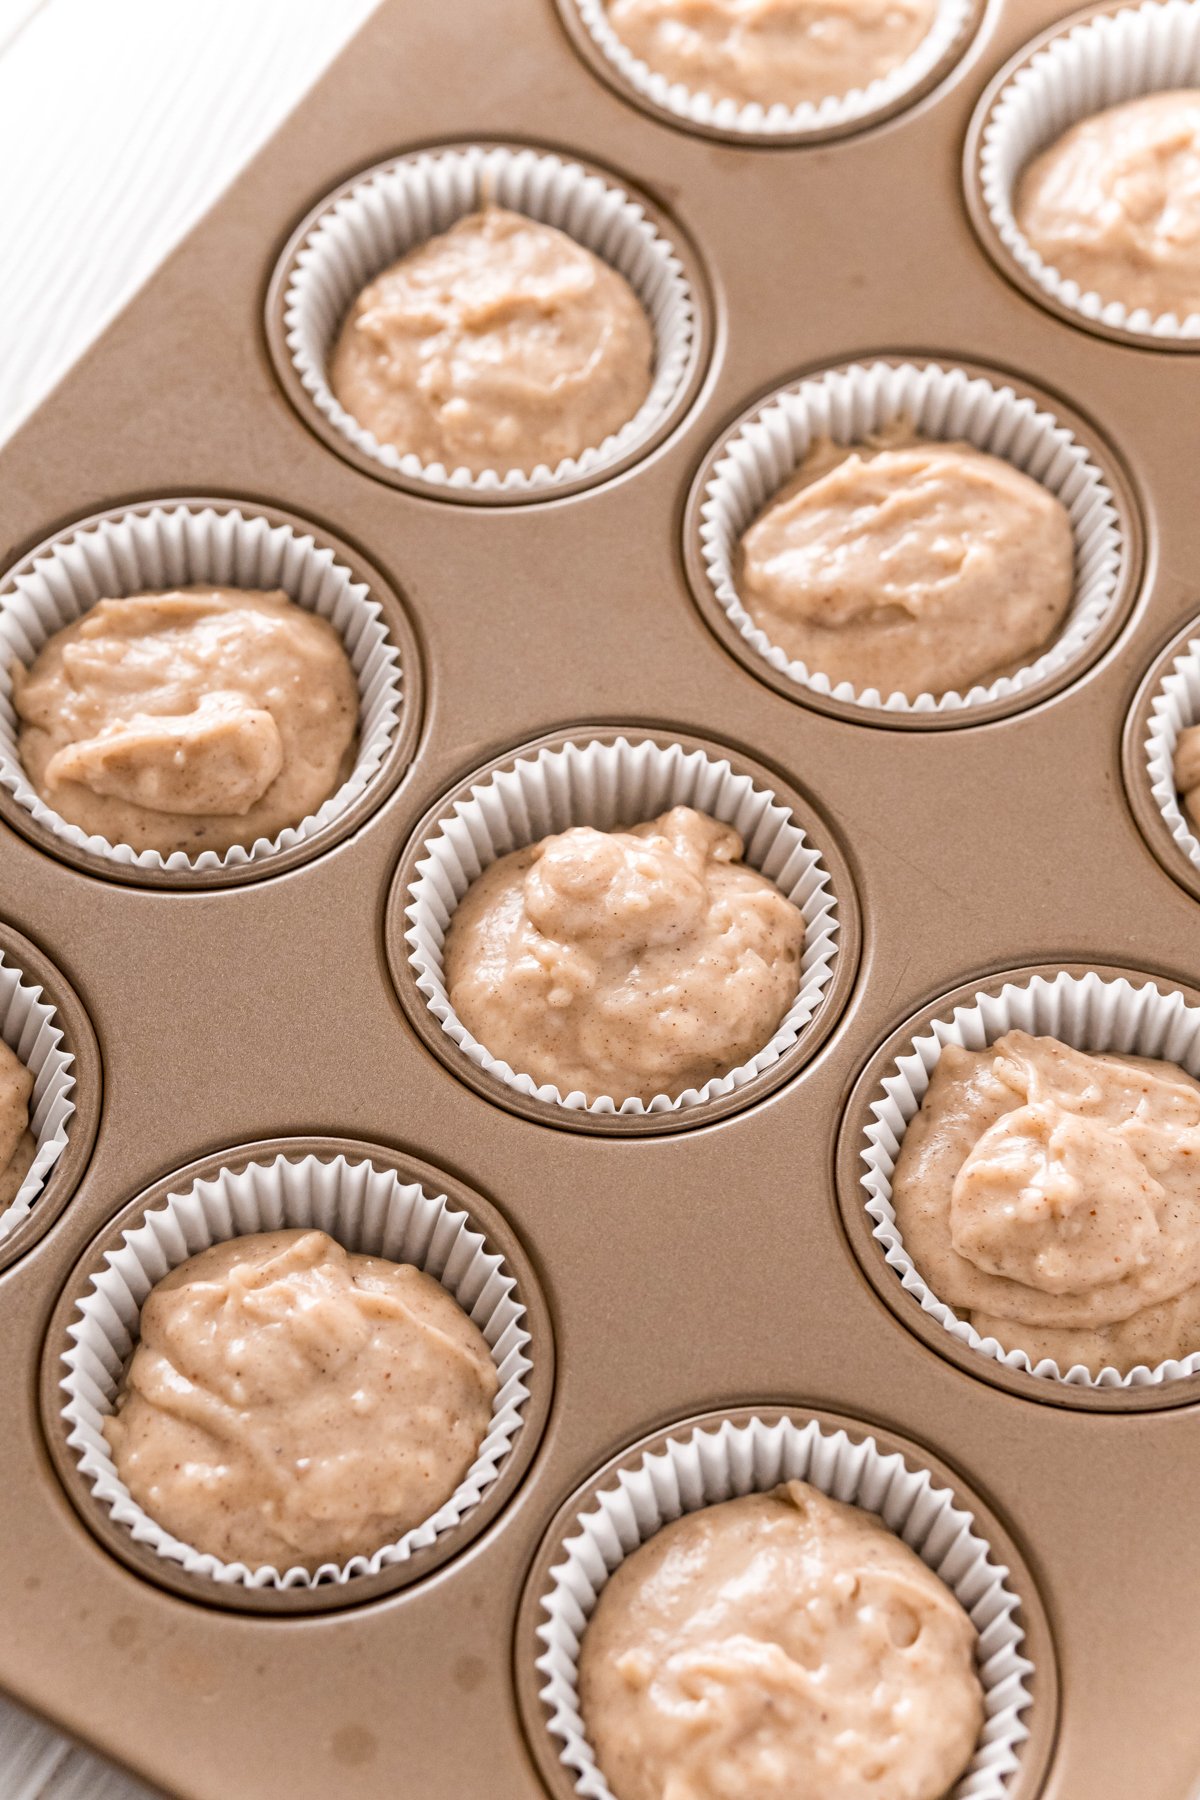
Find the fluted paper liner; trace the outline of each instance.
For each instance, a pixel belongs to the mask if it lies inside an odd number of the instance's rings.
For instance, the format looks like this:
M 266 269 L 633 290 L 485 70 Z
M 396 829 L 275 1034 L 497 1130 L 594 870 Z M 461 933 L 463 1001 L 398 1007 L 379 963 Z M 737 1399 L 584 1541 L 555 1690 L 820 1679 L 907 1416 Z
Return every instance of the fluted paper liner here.
M 1174 774 L 1174 758 L 1179 737 L 1185 729 L 1200 722 L 1200 635 L 1189 640 L 1185 650 L 1175 657 L 1153 698 L 1144 750 L 1151 791 L 1177 847 L 1195 865 L 1200 868 L 1200 843 L 1193 823 L 1183 809 Z
M 973 11 L 967 0 L 940 0 L 930 30 L 909 57 L 864 87 L 791 106 L 779 101 L 768 106 L 715 97 L 653 69 L 627 46 L 611 25 L 605 0 L 566 0 L 574 5 L 592 40 L 618 75 L 640 96 L 683 122 L 763 142 L 867 125 L 878 116 L 891 111 L 923 87 L 956 46 L 964 46 Z
M 247 507 L 201 508 L 165 503 L 112 518 L 83 521 L 8 573 L 0 597 L 0 782 L 54 836 L 92 855 L 134 869 L 202 872 L 254 863 L 315 836 L 363 792 L 380 768 L 396 730 L 402 701 L 399 653 L 389 638 L 380 605 L 327 546 L 287 524 L 273 524 Z M 327 620 L 338 631 L 358 681 L 360 696 L 357 757 L 348 779 L 313 814 L 269 839 L 191 857 L 183 850 L 167 854 L 109 842 L 66 821 L 36 793 L 23 768 L 17 746 L 18 722 L 12 700 L 11 664 L 16 660 L 28 667 L 51 635 L 76 621 L 97 601 L 205 583 L 250 589 L 284 589 L 291 600 Z
M 982 196 L 1004 250 L 1044 293 L 1076 313 L 1083 320 L 1132 334 L 1163 339 L 1200 339 L 1200 313 L 1180 319 L 1172 313 L 1155 315 L 1148 308 L 1128 309 L 1122 303 L 1085 289 L 1044 261 L 1020 230 L 1013 207 L 1022 171 L 1076 122 L 1146 93 L 1200 86 L 1200 10 L 1189 0 L 1151 0 L 1142 5 L 1077 24 L 1047 44 L 1000 90 L 983 133 L 979 169 Z
M 0 1241 L 11 1233 L 29 1214 L 67 1143 L 70 1120 L 75 1111 L 73 1096 L 76 1083 L 73 1057 L 63 1046 L 63 1034 L 54 1006 L 46 999 L 41 986 L 27 982 L 22 972 L 0 949 L 0 1037 L 35 1077 L 29 1104 L 30 1128 L 38 1144 L 34 1160 L 12 1203 L 0 1210 Z
M 880 362 L 830 369 L 777 392 L 727 439 L 705 490 L 700 516 L 700 550 L 715 598 L 746 643 L 774 669 L 803 689 L 866 709 L 900 713 L 949 713 L 1018 695 L 1074 661 L 1105 624 L 1117 600 L 1125 551 L 1113 496 L 1089 451 L 1054 416 L 1005 385 L 934 363 Z M 1005 460 L 1039 482 L 1060 500 L 1069 515 L 1075 546 L 1075 590 L 1071 607 L 1054 641 L 1027 666 L 962 693 L 883 694 L 875 688 L 859 690 L 789 657 L 752 619 L 736 588 L 737 555 L 742 535 L 776 493 L 787 484 L 813 444 L 824 438 L 850 447 L 898 422 L 933 440 L 960 440 Z
M 637 202 L 615 183 L 553 154 L 526 148 L 474 145 L 417 153 L 373 170 L 319 213 L 297 254 L 283 305 L 286 342 L 300 380 L 316 409 L 355 448 L 384 467 L 447 492 L 500 492 L 520 497 L 596 475 L 627 456 L 654 433 L 684 391 L 695 353 L 694 303 L 682 263 Z M 564 231 L 626 278 L 650 319 L 655 347 L 651 390 L 635 416 L 603 442 L 551 467 L 479 473 L 428 463 L 379 440 L 344 409 L 329 386 L 328 367 L 344 318 L 357 295 L 373 278 L 412 249 L 487 204 L 497 204 Z
M 226 1170 L 171 1197 L 124 1234 L 121 1246 L 107 1254 L 67 1329 L 73 1347 L 64 1354 L 63 1413 L 71 1446 L 96 1499 L 134 1538 L 194 1575 L 249 1588 L 295 1588 L 340 1583 L 404 1562 L 462 1521 L 495 1480 L 522 1424 L 531 1337 L 514 1277 L 460 1208 L 366 1161 L 279 1156 L 236 1173 Z M 343 1565 L 328 1563 L 314 1571 L 228 1564 L 176 1539 L 136 1504 L 118 1476 L 103 1431 L 103 1419 L 112 1413 L 119 1379 L 137 1340 L 140 1309 L 152 1286 L 173 1268 L 214 1244 L 242 1235 L 294 1227 L 321 1229 L 350 1251 L 413 1264 L 438 1280 L 480 1329 L 490 1349 L 499 1380 L 490 1427 L 464 1480 L 433 1515 L 392 1544 L 368 1547 Z
M 1008 1583 L 1009 1569 L 994 1559 L 971 1514 L 926 1470 L 910 1465 L 898 1452 L 884 1453 L 871 1436 L 855 1444 L 843 1430 L 826 1431 L 814 1420 L 802 1426 L 786 1418 L 770 1423 L 758 1418 L 670 1438 L 663 1450 L 645 1455 L 637 1467 L 622 1471 L 572 1523 L 562 1543 L 563 1558 L 551 1570 L 537 1635 L 544 1648 L 535 1665 L 545 1680 L 540 1697 L 550 1713 L 547 1728 L 559 1744 L 561 1761 L 575 1778 L 575 1791 L 589 1800 L 614 1800 L 597 1766 L 578 1703 L 577 1664 L 584 1631 L 604 1585 L 623 1560 L 665 1524 L 702 1507 L 771 1488 L 792 1478 L 806 1481 L 830 1497 L 875 1513 L 940 1577 L 963 1605 L 978 1633 L 977 1671 L 984 1690 L 985 1722 L 973 1761 L 952 1791 L 953 1800 L 1000 1800 L 1028 1733 L 1023 1716 L 1031 1703 L 1029 1680 L 1034 1668 L 1023 1652 L 1024 1634 L 1014 1615 L 1020 1601 Z
M 430 833 L 405 910 L 405 941 L 418 988 L 449 1038 L 479 1067 L 521 1093 L 574 1110 L 632 1115 L 687 1109 L 741 1088 L 780 1059 L 813 1016 L 832 975 L 837 949 L 837 900 L 820 854 L 784 805 L 724 760 L 703 751 L 622 738 L 611 744 L 583 740 L 540 752 L 481 780 Z M 581 1092 L 562 1093 L 490 1054 L 470 1033 L 450 1005 L 442 962 L 446 931 L 458 903 L 483 870 L 506 853 L 584 823 L 605 830 L 636 825 L 682 803 L 736 828 L 743 838 L 746 863 L 771 879 L 800 910 L 806 920 L 799 992 L 764 1049 L 750 1061 L 675 1098 L 660 1093 L 649 1100 L 606 1095 L 589 1103 Z
M 1137 988 L 1124 978 L 1105 979 L 1094 972 L 1078 977 L 1062 972 L 1050 980 L 1039 975 L 1024 983 L 1007 983 L 997 995 L 980 992 L 972 1005 L 956 1007 L 951 1017 L 937 1020 L 916 1037 L 882 1082 L 882 1093 L 874 1100 L 862 1155 L 867 1213 L 875 1223 L 873 1233 L 905 1290 L 959 1342 L 1009 1369 L 1074 1386 L 1107 1389 L 1145 1387 L 1200 1373 L 1200 1352 L 1150 1368 L 1143 1364 L 1124 1374 L 1110 1365 L 1094 1377 L 1080 1364 L 1063 1371 L 1052 1358 L 1035 1362 L 1021 1349 L 1004 1349 L 995 1338 L 984 1338 L 934 1294 L 905 1248 L 892 1205 L 892 1179 L 905 1129 L 922 1102 L 942 1049 L 949 1042 L 970 1050 L 983 1050 L 1010 1029 L 1056 1038 L 1084 1052 L 1144 1056 L 1174 1063 L 1194 1077 L 1200 1077 L 1200 1008 L 1190 1007 L 1180 993 L 1161 990 L 1150 982 Z

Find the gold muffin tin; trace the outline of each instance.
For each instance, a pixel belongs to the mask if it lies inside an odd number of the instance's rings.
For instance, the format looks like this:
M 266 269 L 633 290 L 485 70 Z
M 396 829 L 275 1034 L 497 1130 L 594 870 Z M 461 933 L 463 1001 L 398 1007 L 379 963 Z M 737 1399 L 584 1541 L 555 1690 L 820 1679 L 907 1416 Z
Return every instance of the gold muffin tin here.
M 73 1141 L 0 1270 L 0 1430 L 7 1452 L 0 1497 L 0 1685 L 168 1791 L 208 1797 L 513 1797 L 563 1791 L 530 1666 L 530 1606 L 566 1508 L 657 1433 L 749 1407 L 834 1417 L 936 1472 L 962 1496 L 1015 1580 L 1033 1673 L 1027 1742 L 1010 1793 L 1050 1800 L 1185 1800 L 1200 1777 L 1192 1472 L 1200 1447 L 1200 1416 L 1190 1382 L 1113 1393 L 1102 1406 L 1012 1380 L 927 1329 L 863 1227 L 851 1167 L 861 1106 L 893 1033 L 1007 969 L 1131 967 L 1188 992 L 1196 977 L 1196 882 L 1139 795 L 1131 711 L 1151 667 L 1200 610 L 1200 518 L 1192 494 L 1200 361 L 1113 342 L 1028 296 L 979 247 L 969 153 L 992 76 L 1063 16 L 1051 0 L 992 3 L 935 87 L 883 122 L 804 147 L 728 143 L 646 113 L 585 56 L 553 0 L 454 0 L 437 10 L 387 0 L 327 76 L 0 456 L 0 566 L 10 572 L 45 540 L 96 513 L 201 493 L 307 520 L 396 608 L 405 672 L 404 752 L 364 807 L 302 859 L 268 859 L 250 879 L 151 886 L 70 854 L 0 803 L 0 944 L 20 938 L 71 1032 L 79 1076 Z M 57 1387 L 72 1301 L 124 1224 L 195 1171 L 284 1141 L 337 1143 L 412 1168 L 480 1214 L 544 1298 L 542 1389 L 501 1488 L 399 1583 L 245 1611 L 182 1582 L 105 1522 L 63 1441 Z M 722 1107 L 649 1130 L 578 1130 L 475 1079 L 409 988 L 397 913 L 424 827 L 465 781 L 541 741 L 607 728 L 714 746 L 788 798 L 830 864 L 846 928 L 834 981 L 790 1061 Z M 953 730 L 811 704 L 739 655 L 696 579 L 694 501 L 708 459 L 751 405 L 804 371 L 900 354 L 998 371 L 1049 403 L 1104 460 L 1135 557 L 1110 629 L 1061 680 L 994 716 L 958 716 Z M 703 295 L 702 349 L 682 408 L 636 459 L 585 490 L 485 506 L 411 490 L 328 439 L 296 392 L 279 341 L 279 283 L 313 210 L 379 162 L 474 133 L 478 142 L 536 143 L 605 172 L 651 205 Z M 133 432 L 121 410 L 131 392 L 144 396 Z

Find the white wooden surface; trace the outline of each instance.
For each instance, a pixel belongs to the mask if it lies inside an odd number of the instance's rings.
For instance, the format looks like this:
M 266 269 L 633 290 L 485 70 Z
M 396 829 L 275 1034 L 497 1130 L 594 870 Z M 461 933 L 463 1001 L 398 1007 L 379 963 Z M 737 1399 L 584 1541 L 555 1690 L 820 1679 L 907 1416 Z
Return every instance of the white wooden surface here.
M 376 0 L 0 0 L 0 441 L 10 435 L 236 173 L 374 7 Z M 0 1698 L 0 1800 L 147 1800 L 147 1790 Z
M 229 181 L 368 15 L 373 0 L 0 0 L 0 440 L 9 435 Z

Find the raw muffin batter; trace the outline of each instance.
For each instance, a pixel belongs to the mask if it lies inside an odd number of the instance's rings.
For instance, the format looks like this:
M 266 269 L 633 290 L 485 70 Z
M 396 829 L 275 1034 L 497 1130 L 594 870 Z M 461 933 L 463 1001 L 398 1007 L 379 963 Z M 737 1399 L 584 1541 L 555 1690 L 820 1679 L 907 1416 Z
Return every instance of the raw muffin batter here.
M 450 921 L 444 957 L 450 1003 L 461 1021 L 490 1054 L 566 1095 L 581 1090 L 588 1099 L 676 1096 L 740 1065 L 765 1047 L 798 991 L 803 915 L 768 879 L 741 863 L 743 844 L 736 831 L 684 805 L 624 832 L 577 827 L 501 858 L 472 885 Z
M 1180 320 L 1200 311 L 1200 90 L 1151 93 L 1079 121 L 1031 163 L 1018 184 L 1014 210 L 1019 229 L 1045 262 L 1084 291 L 1156 315 L 1174 313 Z
M 198 587 L 101 601 L 46 642 L 30 669 L 12 668 L 21 760 L 34 789 L 61 817 L 110 843 L 163 852 L 224 851 L 299 824 L 336 791 L 350 772 L 359 709 L 356 678 L 336 629 L 287 597 L 285 593 Z
M 29 1104 L 33 1087 L 33 1075 L 9 1047 L 0 1039 L 0 1212 L 13 1202 L 36 1156 L 36 1141 L 29 1127 Z
M 416 1267 L 349 1253 L 320 1230 L 281 1230 L 222 1242 L 182 1263 L 154 1286 L 141 1309 L 140 1336 L 105 1428 L 118 1473 L 147 1515 L 184 1542 L 228 1562 L 309 1568 L 376 1551 L 433 1515 L 462 1482 L 488 1429 L 498 1378 L 484 1337 L 446 1290 Z
M 1025 1350 L 1033 1362 L 1053 1357 L 1062 1372 L 1079 1363 L 1094 1374 L 1106 1364 L 1123 1371 L 1200 1351 L 1200 1084 L 1172 1063 L 1083 1053 L 1055 1040 L 1011 1030 L 985 1051 L 943 1048 L 923 1103 L 906 1130 L 894 1173 L 893 1204 L 906 1249 L 936 1296 L 1005 1348 Z
M 1179 733 L 1174 754 L 1173 767 L 1175 784 L 1193 826 L 1200 826 L 1200 724 L 1186 728 Z
M 604 1587 L 583 1639 L 579 1669 L 580 1708 L 599 1764 L 617 1800 L 936 1800 L 948 1792 L 973 1755 L 983 1721 L 982 1693 L 975 1669 L 976 1632 L 959 1602 L 937 1576 L 872 1514 L 827 1498 L 804 1482 L 791 1481 L 771 1492 L 712 1505 L 667 1525 L 623 1562 Z
M 652 70 L 712 98 L 791 107 L 864 88 L 909 58 L 931 28 L 937 0 L 607 0 L 608 17 L 617 36 Z
M 823 440 L 811 449 L 791 482 L 774 497 L 742 537 L 737 588 L 748 613 L 773 644 L 833 682 L 913 697 L 962 690 L 1026 664 L 1052 637 L 1071 607 L 1075 550 L 1069 518 L 1058 498 L 1007 462 L 961 443 L 929 441 L 895 433 L 850 450 Z
M 529 472 L 599 446 L 637 415 L 651 388 L 653 341 L 649 321 L 631 287 L 614 269 L 563 232 L 511 211 L 493 207 L 465 217 L 403 257 L 371 282 L 352 305 L 334 354 L 329 380 L 341 405 L 380 442 L 448 470 Z

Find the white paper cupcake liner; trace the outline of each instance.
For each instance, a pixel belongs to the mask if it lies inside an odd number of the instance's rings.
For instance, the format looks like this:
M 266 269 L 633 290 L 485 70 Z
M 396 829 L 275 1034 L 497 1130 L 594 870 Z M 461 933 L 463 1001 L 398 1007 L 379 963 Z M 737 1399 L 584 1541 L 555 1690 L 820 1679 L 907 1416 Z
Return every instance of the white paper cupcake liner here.
M 618 75 L 642 98 L 679 120 L 704 129 L 764 142 L 849 130 L 891 112 L 924 89 L 943 63 L 965 42 L 976 10 L 969 0 L 940 0 L 929 32 L 907 59 L 865 87 L 792 106 L 780 102 L 766 107 L 759 103 L 740 104 L 732 98 L 716 98 L 656 71 L 630 49 L 613 29 L 604 0 L 561 0 L 574 8 L 596 47 Z
M 141 1543 L 191 1574 L 249 1588 L 309 1588 L 352 1580 L 404 1562 L 462 1521 L 496 1479 L 522 1423 L 531 1339 L 515 1280 L 462 1210 L 370 1162 L 279 1157 L 235 1173 L 227 1170 L 169 1198 L 106 1255 L 67 1331 L 74 1345 L 62 1358 L 67 1372 L 60 1384 L 69 1443 L 97 1501 Z M 325 1232 L 350 1251 L 415 1265 L 438 1280 L 480 1329 L 489 1346 L 500 1382 L 488 1432 L 463 1482 L 435 1514 L 395 1542 L 315 1571 L 227 1564 L 176 1539 L 139 1508 L 117 1475 L 102 1423 L 113 1411 L 119 1379 L 137 1340 L 141 1306 L 153 1285 L 177 1265 L 216 1243 L 247 1234 L 308 1226 Z
M 45 998 L 41 986 L 27 983 L 22 973 L 0 950 L 0 1037 L 35 1077 L 29 1106 L 30 1126 L 38 1144 L 34 1160 L 13 1201 L 0 1211 L 0 1241 L 9 1235 L 29 1214 L 67 1143 L 70 1120 L 76 1109 L 72 1098 L 76 1084 L 73 1056 L 63 1048 L 63 1033 L 54 1007 Z
M 342 813 L 364 790 L 381 767 L 397 727 L 402 700 L 399 653 L 390 640 L 379 604 L 332 551 L 308 535 L 244 509 L 166 504 L 82 523 L 8 573 L 0 597 L 0 781 L 34 819 L 64 842 L 97 857 L 134 869 L 199 872 L 236 868 L 286 850 L 316 835 Z M 113 844 L 66 821 L 40 798 L 26 776 L 17 747 L 18 722 L 12 699 L 11 663 L 30 665 L 51 635 L 80 618 L 96 601 L 202 583 L 257 589 L 283 588 L 293 601 L 330 622 L 340 634 L 360 686 L 359 747 L 351 776 L 314 814 L 271 839 L 192 856 Z
M 655 433 L 683 394 L 696 354 L 695 305 L 681 261 L 636 200 L 613 183 L 555 155 L 526 148 L 472 145 L 413 154 L 371 171 L 321 210 L 296 253 L 283 305 L 286 343 L 301 384 L 319 413 L 358 451 L 391 471 L 449 493 L 499 493 L 519 498 L 599 475 L 628 456 Z M 356 296 L 374 277 L 413 248 L 487 204 L 497 204 L 564 231 L 618 271 L 629 282 L 654 328 L 655 356 L 651 391 L 635 416 L 602 443 L 550 467 L 471 474 L 466 468 L 447 469 L 380 442 L 342 407 L 329 386 L 327 367 L 343 321 Z
M 899 1453 L 883 1453 L 872 1437 L 855 1444 L 843 1430 L 825 1431 L 818 1423 L 752 1420 L 674 1438 L 631 1470 L 622 1470 L 577 1520 L 563 1543 L 564 1559 L 552 1568 L 537 1635 L 544 1648 L 535 1665 L 545 1680 L 540 1697 L 550 1713 L 547 1728 L 560 1747 L 560 1761 L 575 1778 L 575 1791 L 589 1800 L 614 1800 L 596 1764 L 579 1706 L 577 1664 L 585 1628 L 605 1583 L 624 1559 L 670 1521 L 708 1505 L 768 1489 L 793 1478 L 806 1481 L 830 1497 L 872 1511 L 941 1578 L 962 1604 L 979 1634 L 977 1668 L 984 1691 L 985 1722 L 973 1761 L 952 1792 L 953 1800 L 1001 1800 L 1028 1732 L 1023 1716 L 1031 1704 L 1029 1681 L 1034 1667 L 1023 1653 L 1024 1633 L 1014 1615 L 1019 1604 L 1006 1567 L 994 1559 L 973 1518 L 927 1470 L 911 1467 Z
M 937 1020 L 917 1037 L 882 1083 L 883 1094 L 873 1102 L 862 1155 L 867 1213 L 875 1223 L 872 1233 L 906 1291 L 959 1342 L 1006 1368 L 1077 1387 L 1137 1389 L 1200 1373 L 1200 1350 L 1182 1360 L 1166 1360 L 1155 1367 L 1139 1366 L 1124 1374 L 1110 1365 L 1094 1376 L 1078 1363 L 1064 1371 L 1049 1357 L 1035 1363 L 1022 1349 L 1005 1349 L 992 1337 L 985 1338 L 934 1294 L 906 1250 L 892 1204 L 892 1178 L 906 1127 L 921 1105 L 943 1046 L 952 1043 L 970 1050 L 983 1050 L 1010 1029 L 1055 1038 L 1085 1052 L 1143 1056 L 1173 1062 L 1195 1077 L 1200 1077 L 1200 1008 L 1190 1007 L 1179 992 L 1163 991 L 1151 983 L 1135 988 L 1126 978 L 1105 979 L 1092 972 L 1078 978 L 1063 971 L 1051 980 L 1039 975 L 1024 983 L 1007 983 L 996 996 L 980 992 L 972 1005 L 957 1007 L 950 1018 Z
M 622 738 L 611 744 L 585 740 L 540 752 L 480 781 L 431 832 L 405 907 L 405 940 L 418 988 L 448 1037 L 480 1068 L 520 1093 L 573 1110 L 629 1115 L 682 1110 L 731 1093 L 774 1065 L 796 1040 L 815 1012 L 832 975 L 837 951 L 837 901 L 820 855 L 785 806 L 723 760 L 699 751 Z M 471 885 L 488 865 L 515 849 L 584 823 L 605 831 L 654 818 L 675 805 L 688 805 L 734 827 L 743 836 L 746 863 L 770 878 L 803 913 L 806 928 L 798 994 L 770 1041 L 747 1063 L 675 1098 L 660 1093 L 648 1101 L 609 1095 L 589 1102 L 579 1090 L 564 1095 L 554 1084 L 541 1084 L 493 1055 L 473 1037 L 451 1007 L 444 982 L 443 947 L 451 916 Z
M 1018 226 L 1013 207 L 1020 176 L 1031 161 L 1079 120 L 1150 92 L 1200 86 L 1200 11 L 1192 0 L 1148 0 L 1147 4 L 1087 20 L 1051 40 L 1011 77 L 996 99 L 982 137 L 979 172 L 982 197 L 997 234 L 1007 253 L 1043 293 L 1088 321 L 1134 334 L 1169 340 L 1200 339 L 1200 313 L 1181 320 L 1172 314 L 1153 315 L 1147 308 L 1129 309 L 1063 276 L 1037 253 Z
M 958 368 L 880 361 L 828 370 L 778 392 L 727 438 L 703 494 L 699 533 L 702 558 L 714 596 L 742 638 L 773 669 L 805 690 L 868 710 L 893 713 L 946 714 L 1020 695 L 1073 662 L 1106 623 L 1117 601 L 1126 551 L 1113 496 L 1097 463 L 1070 431 L 1029 397 Z M 848 447 L 898 422 L 936 440 L 960 440 L 1005 460 L 1039 482 L 1060 500 L 1069 515 L 1075 543 L 1075 592 L 1071 608 L 1055 641 L 1025 668 L 962 692 L 922 693 L 913 699 L 837 681 L 789 656 L 751 618 L 736 589 L 737 556 L 742 535 L 775 494 L 789 481 L 813 444 L 824 438 Z
M 1174 775 L 1174 758 L 1179 736 L 1187 728 L 1200 721 L 1200 635 L 1190 639 L 1185 650 L 1175 657 L 1152 702 L 1144 753 L 1151 791 L 1176 845 L 1192 864 L 1200 868 L 1200 840 L 1182 806 Z

